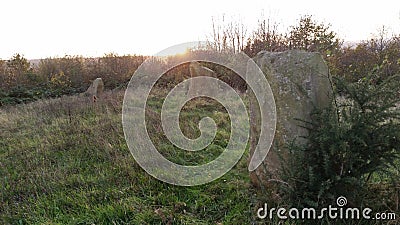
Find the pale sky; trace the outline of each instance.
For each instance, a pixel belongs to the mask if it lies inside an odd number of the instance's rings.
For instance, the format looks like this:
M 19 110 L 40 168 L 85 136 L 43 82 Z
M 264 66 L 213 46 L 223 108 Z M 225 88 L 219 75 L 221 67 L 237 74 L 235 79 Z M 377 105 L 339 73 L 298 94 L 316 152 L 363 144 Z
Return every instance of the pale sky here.
M 377 33 L 378 29 L 384 25 L 390 28 L 389 33 L 400 34 L 400 1 L 365 1 L 337 0 L 333 1 L 307 0 L 290 1 L 286 0 L 246 0 L 242 1 L 230 0 L 210 0 L 190 1 L 166 0 L 162 1 L 148 0 L 114 0 L 110 1 L 94 0 L 2 0 L 0 4 L 0 59 L 7 59 L 16 53 L 20 53 L 29 59 L 70 55 L 101 56 L 106 53 L 129 54 L 141 54 L 152 55 L 168 47 L 185 42 L 205 40 L 211 32 L 212 17 L 221 18 L 224 14 L 226 19 L 240 21 L 252 31 L 257 22 L 263 16 L 279 23 L 281 31 L 286 31 L 288 26 L 296 24 L 301 15 L 310 14 L 318 21 L 331 24 L 333 29 L 346 41 L 354 41 L 370 38 L 372 33 Z

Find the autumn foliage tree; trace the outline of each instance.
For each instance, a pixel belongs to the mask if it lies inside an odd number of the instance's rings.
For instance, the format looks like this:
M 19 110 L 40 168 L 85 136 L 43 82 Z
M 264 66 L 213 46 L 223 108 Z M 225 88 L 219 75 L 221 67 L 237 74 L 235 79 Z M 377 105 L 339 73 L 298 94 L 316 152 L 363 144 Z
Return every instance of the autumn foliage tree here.
M 340 44 L 339 40 L 337 37 L 336 33 L 330 30 L 330 25 L 324 25 L 326 24 L 316 22 L 311 16 L 307 15 L 300 18 L 298 25 L 292 27 L 288 34 L 288 39 L 289 49 L 299 49 L 312 52 L 320 52 L 325 58 L 330 56 L 335 53 L 339 50 Z
M 16 54 L 12 56 L 12 58 L 6 61 L 6 67 L 5 74 L 4 74 L 7 78 L 7 83 L 11 85 L 15 85 L 28 84 L 27 80 L 28 76 L 32 71 L 31 65 L 30 64 L 26 58 L 19 54 Z
M 350 81 L 356 82 L 374 72 L 376 79 L 376 83 L 387 77 L 400 73 L 400 36 L 387 37 L 383 27 L 377 36 L 368 40 L 358 43 L 354 46 L 348 46 L 340 49 L 337 55 L 330 60 L 332 73 L 345 78 Z
M 255 56 L 259 52 L 263 50 L 274 52 L 284 51 L 288 49 L 288 45 L 285 36 L 279 33 L 278 28 L 278 24 L 272 23 L 270 19 L 262 19 L 258 21 L 257 27 L 256 29 L 248 40 L 247 44 L 244 50 L 245 53 L 251 57 Z

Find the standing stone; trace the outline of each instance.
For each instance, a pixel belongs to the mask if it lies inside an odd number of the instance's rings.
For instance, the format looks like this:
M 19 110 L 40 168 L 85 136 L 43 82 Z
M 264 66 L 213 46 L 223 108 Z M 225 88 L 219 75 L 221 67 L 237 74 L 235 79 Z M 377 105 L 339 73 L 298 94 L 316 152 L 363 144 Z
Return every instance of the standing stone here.
M 92 83 L 89 88 L 88 88 L 86 92 L 82 93 L 85 95 L 83 96 L 88 96 L 93 98 L 94 101 L 98 98 L 101 93 L 103 93 L 104 89 L 104 84 L 102 80 L 102 78 L 96 78 Z
M 287 145 L 294 140 L 298 143 L 305 143 L 305 139 L 300 138 L 307 135 L 307 130 L 299 126 L 301 123 L 297 119 L 309 121 L 312 110 L 316 107 L 323 107 L 331 104 L 332 90 L 330 80 L 328 74 L 328 68 L 323 59 L 319 53 L 313 53 L 297 50 L 292 50 L 284 52 L 274 53 L 262 51 L 253 58 L 265 75 L 271 87 L 275 100 L 277 116 L 277 123 L 275 137 L 271 148 L 264 162 L 254 171 L 250 175 L 253 184 L 257 186 L 263 185 L 266 189 L 275 187 L 276 182 L 280 182 L 279 176 L 282 163 L 281 157 L 288 157 Z M 250 93 L 250 117 L 251 122 L 250 141 L 250 154 L 252 156 L 257 145 L 260 132 L 260 112 L 254 94 Z
M 190 76 L 191 78 L 201 76 L 217 77 L 215 72 L 212 70 L 208 68 L 203 66 L 198 62 L 192 61 L 189 66 Z M 199 93 L 200 90 L 205 88 L 205 84 L 202 82 L 197 82 L 191 81 L 189 84 L 187 95 L 190 96 L 194 96 Z M 209 94 L 209 95 L 213 96 L 216 94 L 210 93 Z

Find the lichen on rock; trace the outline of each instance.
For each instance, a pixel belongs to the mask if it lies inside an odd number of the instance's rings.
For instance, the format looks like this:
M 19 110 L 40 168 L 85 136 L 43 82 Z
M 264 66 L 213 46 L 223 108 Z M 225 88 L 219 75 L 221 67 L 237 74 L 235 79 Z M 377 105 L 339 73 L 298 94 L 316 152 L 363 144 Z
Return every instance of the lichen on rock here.
M 300 138 L 307 135 L 307 130 L 299 126 L 299 119 L 308 121 L 310 118 L 310 114 L 315 107 L 324 107 L 331 103 L 332 93 L 332 89 L 327 66 L 323 59 L 319 53 L 312 53 L 299 50 L 292 50 L 288 51 L 275 53 L 263 51 L 257 54 L 253 59 L 261 69 L 265 75 L 269 83 L 273 93 L 276 107 L 277 117 L 276 131 L 272 147 L 262 165 L 256 170 L 251 173 L 251 181 L 257 186 L 263 185 L 269 187 L 274 186 L 275 182 L 280 180 L 279 173 L 282 161 L 280 158 L 290 157 L 285 149 L 290 142 L 295 141 L 301 143 L 305 143 L 305 139 Z M 258 103 L 254 95 L 250 91 L 250 109 L 251 125 L 250 154 L 252 154 L 257 146 L 261 123 Z

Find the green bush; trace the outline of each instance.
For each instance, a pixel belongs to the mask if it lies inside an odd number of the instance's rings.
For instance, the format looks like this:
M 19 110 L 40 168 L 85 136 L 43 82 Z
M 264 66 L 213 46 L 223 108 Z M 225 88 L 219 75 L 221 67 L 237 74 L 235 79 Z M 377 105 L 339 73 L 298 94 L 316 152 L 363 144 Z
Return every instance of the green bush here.
M 303 121 L 304 127 L 308 129 L 307 144 L 303 145 L 289 144 L 290 155 L 289 160 L 285 164 L 283 175 L 288 185 L 282 186 L 283 195 L 292 206 L 301 207 L 325 207 L 330 204 L 336 205 L 335 200 L 340 196 L 345 196 L 348 200 L 348 206 L 358 207 L 363 206 L 380 208 L 389 206 L 378 205 L 380 203 L 395 207 L 395 196 L 391 197 L 388 203 L 383 200 L 381 194 L 376 190 L 376 186 L 395 190 L 394 185 L 398 187 L 399 183 L 400 127 L 400 110 L 394 106 L 399 103 L 400 83 L 400 76 L 391 76 L 378 83 L 376 77 L 369 76 L 356 83 L 347 83 L 340 79 L 335 82 L 336 90 L 340 90 L 341 96 L 337 96 L 330 107 L 315 110 L 311 117 L 311 121 Z

